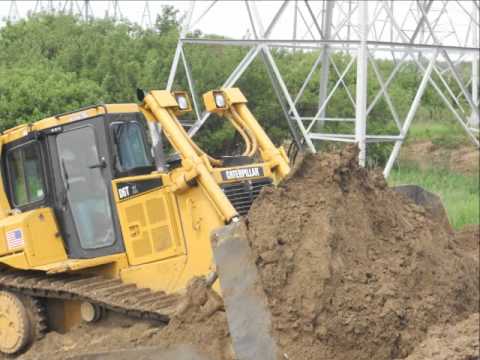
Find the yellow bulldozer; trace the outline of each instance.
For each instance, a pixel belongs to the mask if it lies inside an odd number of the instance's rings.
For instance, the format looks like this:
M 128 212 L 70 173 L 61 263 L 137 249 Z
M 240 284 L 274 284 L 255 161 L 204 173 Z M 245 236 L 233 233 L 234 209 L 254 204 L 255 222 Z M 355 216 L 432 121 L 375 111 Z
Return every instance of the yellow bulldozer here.
M 247 100 L 237 87 L 207 92 L 203 98 L 207 110 L 229 120 L 244 140 L 246 149 L 242 155 L 215 159 L 203 152 L 189 136 L 176 116 L 191 110 L 187 93 L 161 90 L 139 93 L 140 103 L 91 106 L 9 129 L 0 136 L 2 181 L 0 185 L 0 353 L 20 354 L 49 328 L 64 330 L 82 321 L 96 322 L 106 310 L 166 323 L 177 309 L 184 290 L 191 279 L 201 275 L 210 279 L 214 289 L 223 295 L 237 350 L 258 358 L 261 350 L 273 355 L 271 339 L 257 335 L 257 349 L 236 333 L 235 326 L 245 328 L 245 322 L 236 324 L 242 316 L 252 316 L 251 325 L 259 335 L 259 326 L 268 326 L 268 316 L 261 298 L 244 298 L 254 295 L 246 290 L 255 283 L 255 267 L 241 262 L 249 251 L 242 236 L 241 217 L 246 214 L 263 187 L 278 184 L 290 171 L 288 158 L 283 148 L 275 146 L 247 107 Z M 152 146 L 149 128 L 153 125 L 161 130 L 175 156 L 160 156 L 161 149 Z

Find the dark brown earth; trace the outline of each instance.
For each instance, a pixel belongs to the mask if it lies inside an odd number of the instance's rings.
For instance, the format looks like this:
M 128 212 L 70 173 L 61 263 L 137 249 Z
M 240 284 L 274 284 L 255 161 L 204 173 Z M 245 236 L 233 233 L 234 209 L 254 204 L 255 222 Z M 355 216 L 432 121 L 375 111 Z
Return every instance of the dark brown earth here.
M 388 188 L 380 173 L 368 173 L 357 165 L 355 151 L 351 148 L 339 153 L 307 157 L 291 179 L 284 182 L 278 189 L 265 191 L 254 205 L 249 215 L 249 236 L 273 314 L 274 332 L 286 354 L 292 359 L 381 359 L 404 358 L 424 339 L 430 326 L 439 323 L 461 321 L 479 309 L 478 250 L 474 256 L 456 243 L 454 238 L 424 209 Z
M 348 360 L 419 359 L 429 358 L 428 348 L 434 351 L 437 341 L 442 341 L 442 348 L 453 350 L 459 346 L 479 351 L 474 332 L 475 313 L 479 313 L 479 240 L 478 225 L 455 235 L 443 226 L 428 211 L 388 188 L 380 173 L 366 171 L 357 166 L 355 150 L 349 148 L 336 153 L 307 156 L 294 174 L 277 189 L 266 189 L 253 206 L 248 217 L 248 235 L 273 317 L 273 333 L 282 351 L 280 358 L 301 360 L 318 359 Z M 83 325 L 64 335 L 50 333 L 25 354 L 21 359 L 64 359 L 72 355 L 103 351 L 156 346 L 158 356 L 181 345 L 190 345 L 207 359 L 232 360 L 233 356 L 224 312 L 201 280 L 195 280 L 190 287 L 188 301 L 182 312 L 166 327 L 114 317 L 94 326 Z M 470 360 L 474 358 L 451 357 L 455 359 Z M 111 357 L 120 360 L 122 356 Z

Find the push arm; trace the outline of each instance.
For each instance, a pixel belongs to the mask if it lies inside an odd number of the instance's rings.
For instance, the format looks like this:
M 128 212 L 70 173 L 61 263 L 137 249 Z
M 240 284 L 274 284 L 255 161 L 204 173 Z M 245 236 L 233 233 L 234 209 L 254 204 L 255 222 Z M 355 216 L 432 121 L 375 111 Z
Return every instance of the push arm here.
M 186 188 L 189 182 L 195 179 L 205 191 L 214 204 L 225 222 L 229 222 L 238 215 L 236 211 L 216 182 L 209 170 L 211 165 L 209 160 L 205 154 L 200 154 L 200 150 L 192 145 L 192 141 L 186 133 L 174 113 L 183 110 L 179 106 L 175 98 L 170 92 L 155 90 L 147 94 L 144 98 L 143 104 L 140 107 L 148 120 L 158 122 L 161 126 L 165 134 L 174 148 L 180 155 L 182 159 L 182 163 L 183 175 L 176 179 L 176 189 Z

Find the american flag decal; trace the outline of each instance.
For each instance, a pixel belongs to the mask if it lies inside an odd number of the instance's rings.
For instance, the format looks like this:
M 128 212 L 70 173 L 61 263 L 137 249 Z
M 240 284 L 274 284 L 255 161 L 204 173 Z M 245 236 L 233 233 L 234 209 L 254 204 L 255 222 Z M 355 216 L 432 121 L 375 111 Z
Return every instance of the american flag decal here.
M 8 231 L 6 234 L 7 247 L 10 250 L 21 247 L 25 244 L 24 243 L 23 234 L 21 229 L 14 229 L 16 230 Z

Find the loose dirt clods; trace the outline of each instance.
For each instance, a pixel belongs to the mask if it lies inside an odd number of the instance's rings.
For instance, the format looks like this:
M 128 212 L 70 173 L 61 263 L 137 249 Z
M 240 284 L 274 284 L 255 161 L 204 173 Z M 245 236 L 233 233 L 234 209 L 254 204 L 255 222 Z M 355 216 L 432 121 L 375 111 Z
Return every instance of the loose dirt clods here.
M 350 148 L 340 153 L 307 156 L 294 175 L 278 188 L 265 191 L 254 205 L 249 214 L 249 236 L 274 318 L 274 332 L 284 352 L 292 359 L 392 359 L 407 357 L 417 344 L 424 339 L 430 326 L 438 323 L 457 322 L 478 311 L 479 293 L 478 270 L 478 256 L 464 250 L 446 230 L 422 207 L 416 205 L 402 195 L 388 188 L 380 173 L 368 173 L 356 164 L 356 151 Z
M 429 332 L 427 338 L 415 348 L 413 352 L 405 360 L 422 360 L 426 359 L 433 360 L 476 360 L 480 358 L 479 333 L 479 329 L 480 323 L 479 314 L 476 313 L 471 315 L 465 320 L 453 325 L 434 326 Z
M 478 226 L 455 235 L 439 224 L 439 220 L 426 210 L 388 187 L 380 173 L 366 171 L 357 165 L 355 149 L 347 148 L 341 152 L 307 156 L 292 176 L 276 189 L 265 189 L 248 214 L 248 236 L 273 318 L 273 333 L 281 349 L 281 357 L 293 360 L 328 359 L 336 360 L 439 359 L 478 360 L 478 325 L 479 297 L 479 239 Z M 229 360 L 233 358 L 224 312 L 201 280 L 194 280 L 189 293 L 190 297 L 181 314 L 164 329 L 149 323 L 112 319 L 95 326 L 82 326 L 65 335 L 50 333 L 26 354 L 23 359 L 62 359 L 69 355 L 92 351 L 155 346 L 167 349 L 179 344 L 189 344 L 197 347 L 209 359 Z M 440 357 L 433 353 L 437 347 L 452 357 Z M 459 347 L 466 349 L 463 353 L 455 350 Z
M 195 357 L 185 356 L 185 360 L 202 359 L 228 360 L 233 359 L 228 334 L 228 328 L 222 308 L 220 297 L 207 286 L 203 278 L 196 278 L 191 281 L 183 304 L 177 315 L 171 321 L 168 326 L 161 326 L 157 323 L 141 321 L 110 313 L 108 318 L 92 325 L 84 324 L 64 334 L 59 334 L 55 332 L 48 333 L 44 339 L 35 343 L 31 349 L 19 359 L 26 360 L 103 359 L 111 352 L 130 349 L 141 349 L 135 356 L 146 353 L 138 359 L 184 360 L 178 356 L 174 355 L 166 357 L 161 357 L 180 347 L 184 347 L 195 353 Z M 132 353 L 115 353 L 108 357 L 117 360 L 132 359 Z M 90 357 L 98 353 L 102 354 L 97 357 Z

